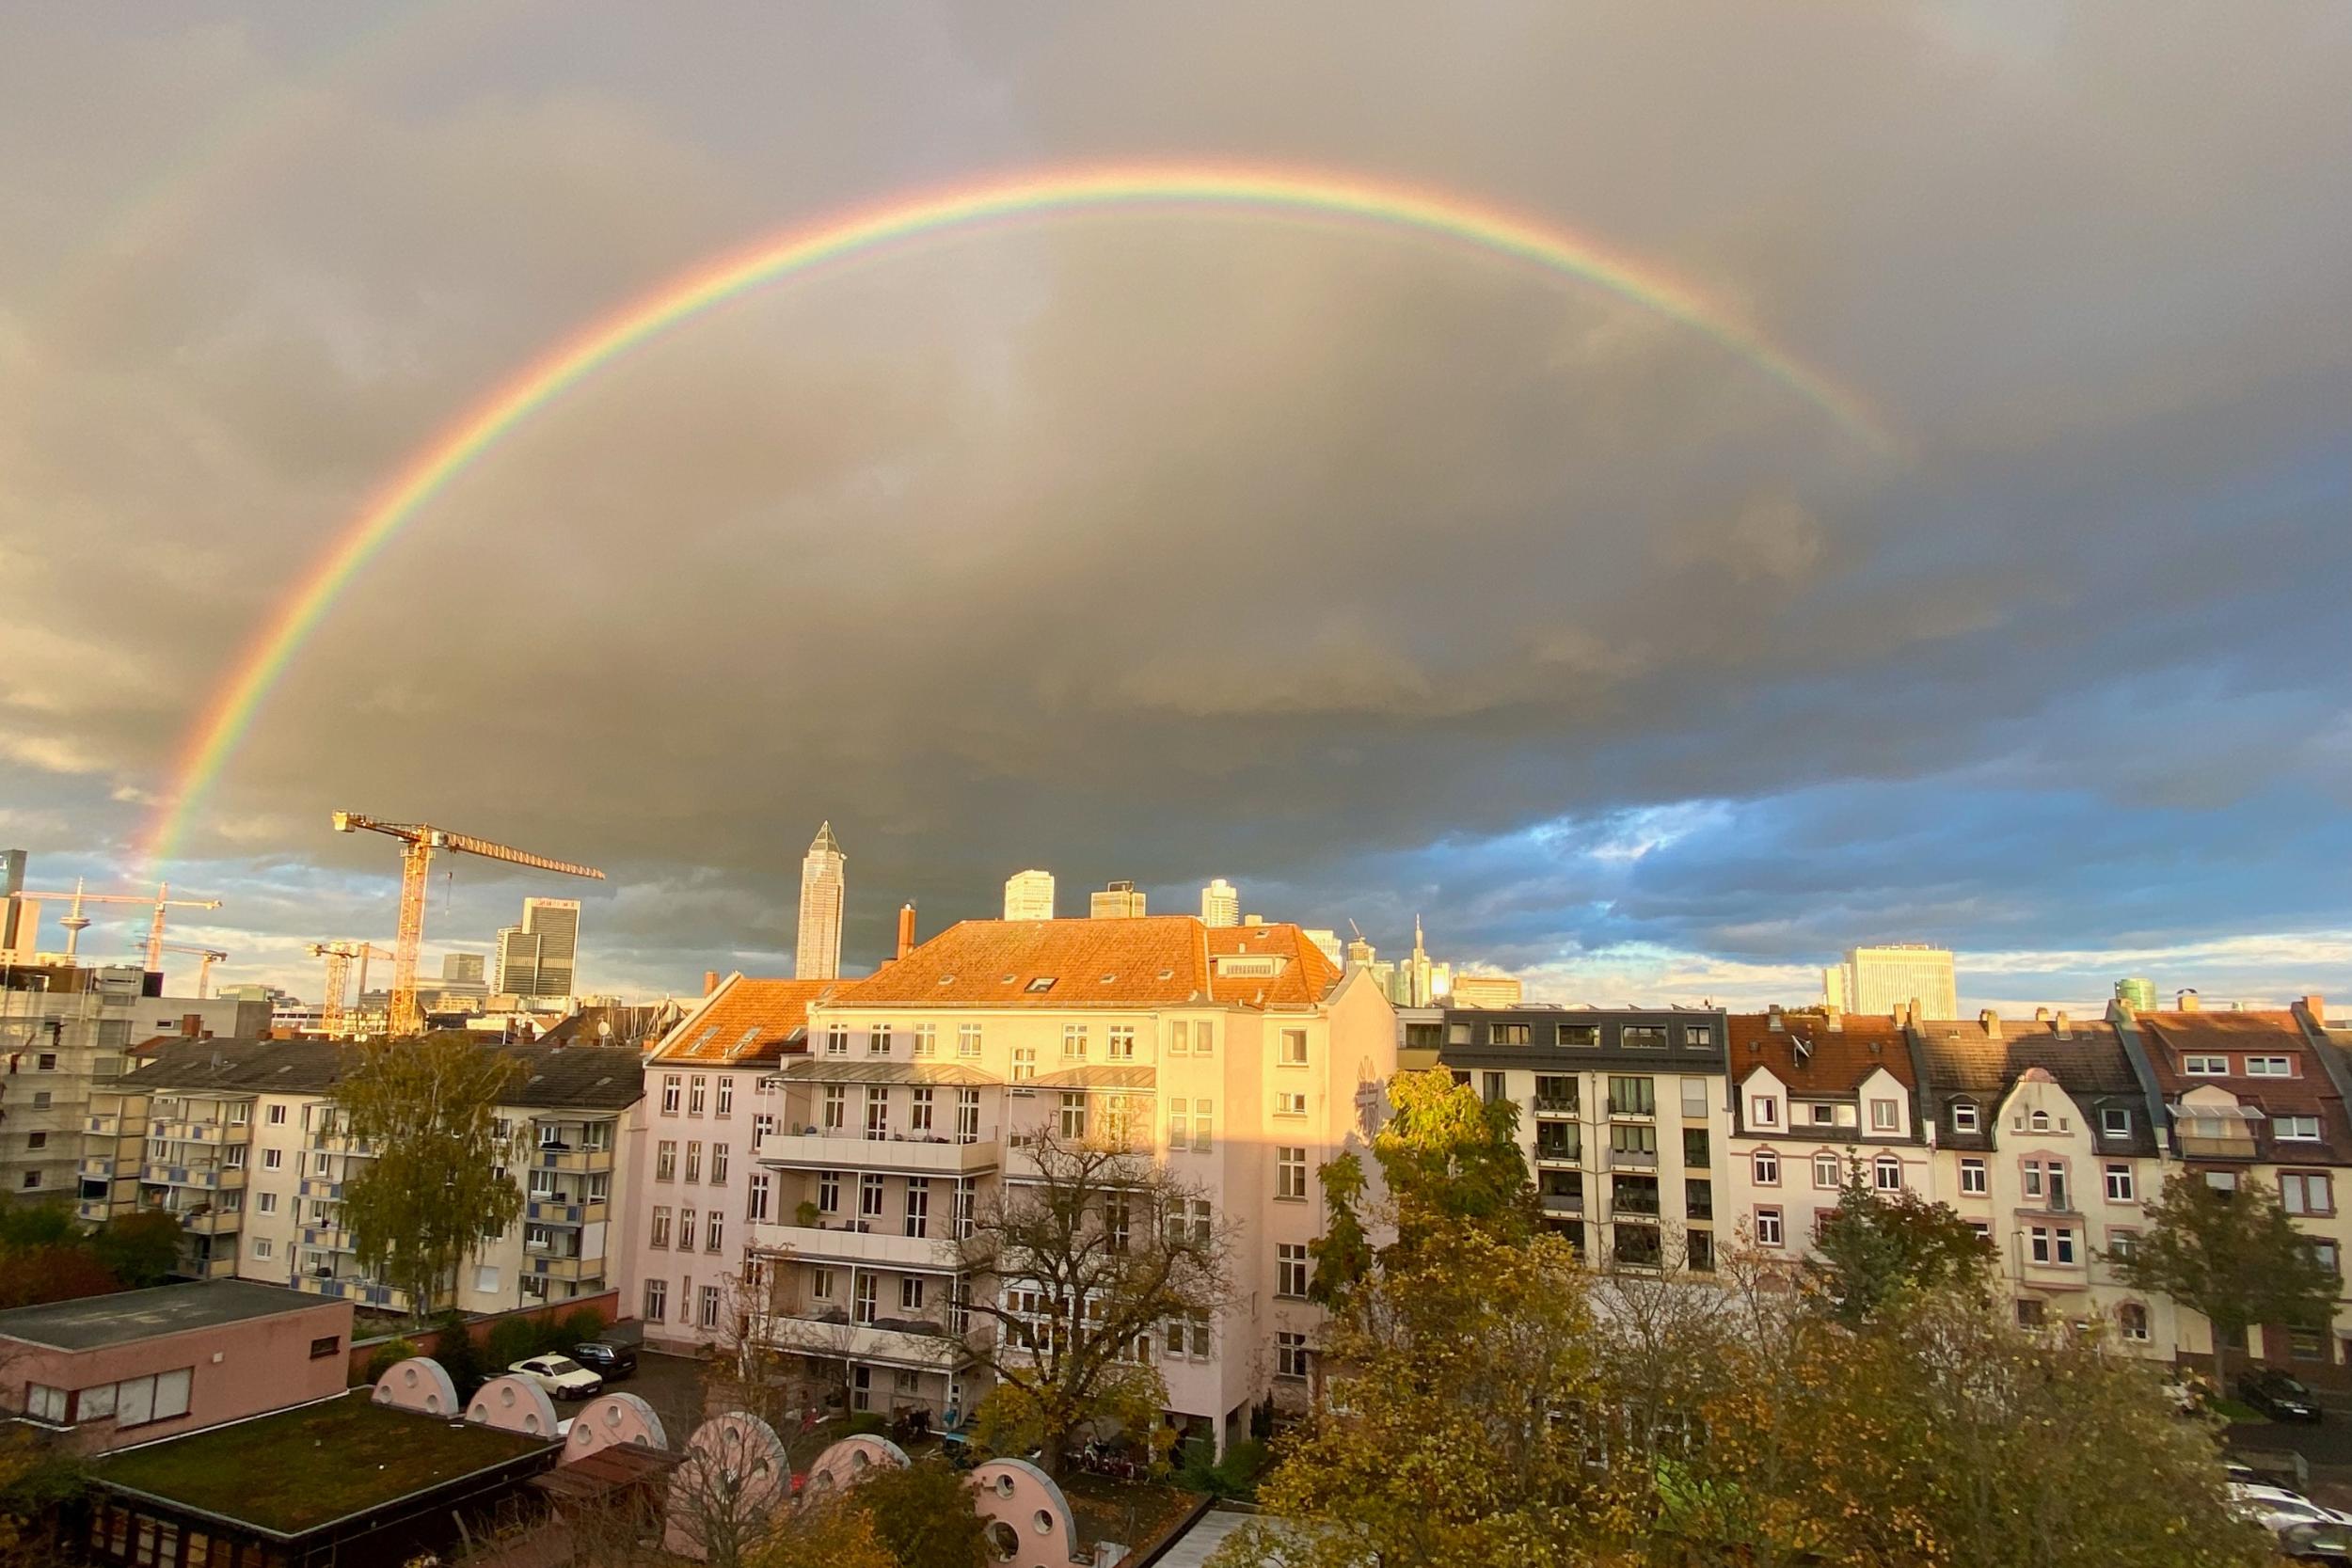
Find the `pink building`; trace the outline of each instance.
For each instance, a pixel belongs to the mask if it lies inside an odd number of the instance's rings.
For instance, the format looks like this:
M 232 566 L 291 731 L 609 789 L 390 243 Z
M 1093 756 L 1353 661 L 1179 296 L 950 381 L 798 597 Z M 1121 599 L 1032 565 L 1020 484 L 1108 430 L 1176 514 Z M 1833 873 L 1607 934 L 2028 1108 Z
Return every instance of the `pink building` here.
M 70 1432 L 92 1452 L 144 1443 L 341 1394 L 346 1385 L 353 1307 L 273 1286 L 238 1279 L 159 1287 L 0 1312 L 0 1388 L 11 1410 L 32 1423 Z

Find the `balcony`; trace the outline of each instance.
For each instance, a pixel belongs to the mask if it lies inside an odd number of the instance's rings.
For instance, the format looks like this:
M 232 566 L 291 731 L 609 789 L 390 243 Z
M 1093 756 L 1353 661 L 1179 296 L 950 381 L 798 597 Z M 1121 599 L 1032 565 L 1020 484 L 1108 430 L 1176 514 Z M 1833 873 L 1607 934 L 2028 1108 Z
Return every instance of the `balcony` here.
M 77 1172 L 81 1177 L 97 1180 L 110 1180 L 114 1178 L 118 1165 L 117 1157 L 110 1155 L 101 1156 L 84 1156 L 78 1164 Z
M 605 1271 L 605 1259 L 601 1255 L 587 1257 L 568 1257 L 526 1248 L 526 1259 L 533 1275 L 549 1279 L 578 1281 L 601 1278 Z
M 1649 1151 L 1612 1148 L 1609 1152 L 1608 1168 L 1614 1170 L 1631 1170 L 1653 1171 L 1658 1168 L 1659 1160 L 1656 1151 Z
M 307 1177 L 300 1180 L 297 1191 L 302 1197 L 328 1201 L 340 1201 L 342 1195 L 343 1183 L 340 1180 L 315 1177 Z
M 534 1196 L 526 1203 L 526 1217 L 532 1221 L 546 1224 L 574 1227 L 607 1221 L 609 1215 L 609 1203 L 601 1200 L 592 1202 L 568 1200 L 559 1197 L 539 1198 Z
M 77 1201 L 75 1211 L 78 1219 L 87 1223 L 103 1223 L 120 1212 L 132 1212 L 135 1205 L 129 1199 L 122 1200 L 119 1204 L 114 1198 L 82 1198 Z
M 83 1130 L 87 1133 L 116 1137 L 126 1136 L 123 1117 L 117 1112 L 86 1117 Z M 128 1130 L 129 1134 L 135 1135 L 139 1132 L 135 1120 Z
M 574 1173 L 610 1173 L 613 1167 L 613 1152 L 610 1148 L 594 1149 L 543 1146 L 533 1150 L 529 1163 L 530 1168 Z
M 141 1168 L 141 1180 L 147 1183 L 210 1191 L 240 1190 L 244 1187 L 246 1173 L 244 1167 L 196 1167 L 150 1163 Z
M 191 1235 L 213 1236 L 234 1234 L 240 1229 L 243 1217 L 242 1211 L 226 1211 L 215 1210 L 201 1213 L 188 1213 L 178 1216 L 183 1231 Z
M 1002 1153 L 995 1128 L 981 1128 L 974 1141 L 961 1143 L 940 1134 L 914 1133 L 874 1139 L 848 1130 L 771 1133 L 760 1140 L 756 1154 L 761 1163 L 778 1168 L 855 1170 L 920 1176 L 962 1177 L 993 1172 L 1001 1166 Z
M 303 1245 L 326 1251 L 343 1252 L 356 1252 L 356 1244 L 349 1230 L 340 1226 L 304 1226 L 298 1233 Z
M 407 1311 L 407 1299 L 405 1292 L 389 1286 L 378 1284 L 360 1276 L 325 1276 L 314 1274 L 298 1274 L 294 1282 L 295 1290 L 330 1299 L 350 1301 L 355 1304 L 392 1311 Z
M 180 1272 L 190 1274 L 199 1280 L 227 1279 L 236 1277 L 237 1259 L 231 1255 L 205 1259 L 192 1260 L 183 1265 Z
M 1534 1156 L 1538 1164 L 1565 1165 L 1572 1166 L 1581 1164 L 1581 1143 L 1561 1142 L 1554 1140 L 1537 1140 Z
M 1584 1209 L 1583 1195 L 1580 1191 L 1572 1193 L 1545 1192 L 1541 1196 L 1541 1206 L 1544 1212 L 1561 1214 L 1581 1214 Z
M 1571 1097 L 1537 1096 L 1531 1101 L 1534 1114 L 1540 1117 L 1573 1117 L 1580 1115 L 1579 1100 Z
M 758 1248 L 811 1260 L 835 1261 L 932 1272 L 954 1272 L 957 1251 L 946 1233 L 950 1222 L 935 1214 L 929 1225 L 932 1234 L 927 1237 L 903 1236 L 903 1222 L 878 1217 L 868 1222 L 872 1228 L 861 1231 L 844 1227 L 758 1226 L 755 1232 Z
M 212 1145 L 241 1144 L 250 1142 L 250 1123 L 228 1123 L 214 1119 L 158 1119 L 150 1121 L 147 1135 L 151 1138 L 172 1142 Z
M 2242 1133 L 2234 1131 L 2218 1134 L 2192 1132 L 2185 1123 L 2178 1129 L 2176 1136 L 2182 1157 L 2188 1160 L 2252 1162 L 2259 1156 L 2258 1142 L 2249 1129 Z
M 886 1327 L 880 1323 L 851 1324 L 845 1312 L 835 1309 L 825 1317 L 778 1317 L 770 1323 L 767 1337 L 771 1344 L 790 1353 L 857 1361 L 875 1361 L 931 1370 L 951 1370 L 969 1363 L 970 1357 L 961 1339 L 914 1329 Z

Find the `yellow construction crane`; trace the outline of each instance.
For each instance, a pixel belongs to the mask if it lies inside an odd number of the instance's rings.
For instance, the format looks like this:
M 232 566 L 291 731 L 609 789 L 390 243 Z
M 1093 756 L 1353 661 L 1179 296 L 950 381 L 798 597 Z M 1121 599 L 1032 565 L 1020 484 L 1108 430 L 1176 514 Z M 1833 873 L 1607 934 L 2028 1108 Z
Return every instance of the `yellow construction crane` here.
M 164 942 L 160 946 L 164 951 L 183 953 L 198 957 L 199 960 L 199 983 L 196 996 L 200 1000 L 209 999 L 210 972 L 214 963 L 227 960 L 230 956 L 226 951 L 184 943 Z
M 369 962 L 373 958 L 389 958 L 397 956 L 392 951 L 360 940 L 310 943 L 306 950 L 310 956 L 325 959 L 325 987 L 321 1023 L 322 1033 L 333 1038 L 342 1034 L 352 962 L 356 958 L 359 966 L 359 997 L 364 1001 Z
M 87 894 L 80 878 L 73 893 L 24 891 L 16 895 L 20 901 L 34 907 L 20 935 L 21 950 L 30 957 L 38 926 L 40 903 L 46 900 L 71 900 L 71 911 L 58 922 L 68 932 L 65 952 L 69 958 L 77 955 L 79 934 L 93 922 L 82 913 L 85 904 L 152 906 L 152 912 L 144 964 L 149 971 L 160 970 L 167 908 L 218 910 L 221 900 L 169 899 L 167 883 L 159 883 L 156 895 Z
M 421 1025 L 421 1016 L 417 1005 L 416 970 L 424 923 L 430 860 L 436 849 L 465 853 L 562 874 L 604 880 L 606 875 L 598 869 L 534 855 L 507 846 L 423 824 L 383 822 L 357 813 L 334 812 L 333 828 L 340 832 L 369 831 L 393 837 L 403 843 L 401 898 L 394 953 L 395 968 L 389 1004 L 389 1029 L 395 1034 L 412 1033 Z

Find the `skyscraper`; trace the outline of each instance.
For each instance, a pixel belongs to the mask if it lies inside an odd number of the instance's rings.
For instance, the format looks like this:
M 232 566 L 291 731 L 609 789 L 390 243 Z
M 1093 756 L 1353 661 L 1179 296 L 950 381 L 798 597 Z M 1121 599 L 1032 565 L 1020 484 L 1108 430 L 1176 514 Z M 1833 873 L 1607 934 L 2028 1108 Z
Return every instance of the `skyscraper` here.
M 481 985 L 486 981 L 485 955 L 450 952 L 444 954 L 441 977 L 444 983 Z
M 538 979 L 540 939 L 537 934 L 525 931 L 519 925 L 499 928 L 496 942 L 494 989 L 498 994 L 529 997 L 540 994 Z
M 1895 943 L 1851 949 L 1847 957 L 1845 987 L 1851 1012 L 1866 1016 L 1901 1013 L 1916 1001 L 1922 1019 L 1948 1020 L 1958 1017 L 1954 959 L 1951 951 L 1916 943 Z
M 1028 869 L 1016 874 L 1006 880 L 1003 919 L 1009 920 L 1050 920 L 1055 918 L 1056 883 L 1052 872 L 1039 869 Z
M 1120 918 L 1140 918 L 1146 914 L 1146 895 L 1129 880 L 1116 880 L 1090 895 L 1089 917 L 1095 919 Z
M 831 979 L 839 975 L 842 921 L 846 889 L 845 858 L 827 820 L 821 826 L 803 859 L 798 922 L 795 975 L 798 979 Z
M 2152 979 L 2135 976 L 2119 979 L 2114 986 L 2114 998 L 2134 1012 L 2152 1012 L 2157 1010 L 2158 1001 L 2156 989 Z
M 579 927 L 581 906 L 579 900 L 543 897 L 525 898 L 522 930 L 539 939 L 536 990 L 531 994 L 562 998 L 575 994 Z
M 1240 907 L 1238 890 L 1225 879 L 1217 878 L 1202 889 L 1200 899 L 1200 917 L 1204 925 L 1213 927 L 1236 927 L 1240 921 Z

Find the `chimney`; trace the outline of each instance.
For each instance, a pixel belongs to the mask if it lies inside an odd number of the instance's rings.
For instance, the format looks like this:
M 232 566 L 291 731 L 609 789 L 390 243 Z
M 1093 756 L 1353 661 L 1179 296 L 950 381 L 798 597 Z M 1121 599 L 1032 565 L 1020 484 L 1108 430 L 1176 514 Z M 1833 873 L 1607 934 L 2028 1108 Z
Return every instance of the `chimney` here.
M 1981 1032 L 1989 1037 L 1998 1038 L 2002 1030 L 1998 1013 L 1991 1009 L 1980 1010 L 1979 1021 Z
M 1785 1031 L 1785 1021 L 1782 1007 L 1775 1003 L 1768 1007 L 1768 1028 L 1771 1032 L 1779 1033 Z
M 1843 1033 L 1843 1010 L 1832 1005 L 1826 1008 L 1824 1014 L 1825 1026 L 1828 1032 Z
M 898 912 L 897 942 L 895 957 L 899 959 L 907 957 L 916 944 L 916 914 L 914 902 L 905 902 Z
M 718 988 L 720 977 L 718 972 L 714 970 L 707 970 L 704 978 L 704 995 L 707 996 L 713 993 Z
M 2070 1014 L 2062 1008 L 2056 1013 L 2053 1022 L 2053 1031 L 2057 1038 L 2071 1039 L 2073 1036 Z
M 2195 1012 L 2201 1010 L 2201 999 L 2197 990 L 2193 989 L 2183 989 L 2176 993 L 2176 1009 L 2183 1012 Z
M 2311 1027 L 2316 1030 L 2325 1030 L 2327 1026 L 2326 1006 L 2324 996 L 2316 994 L 2307 994 L 2300 998 L 2300 1009 L 2306 1014 Z
M 2039 1006 L 2035 1009 L 2034 1020 L 2036 1023 L 2046 1023 L 2050 1022 L 2051 1016 L 2051 1009 L 2046 1006 Z

